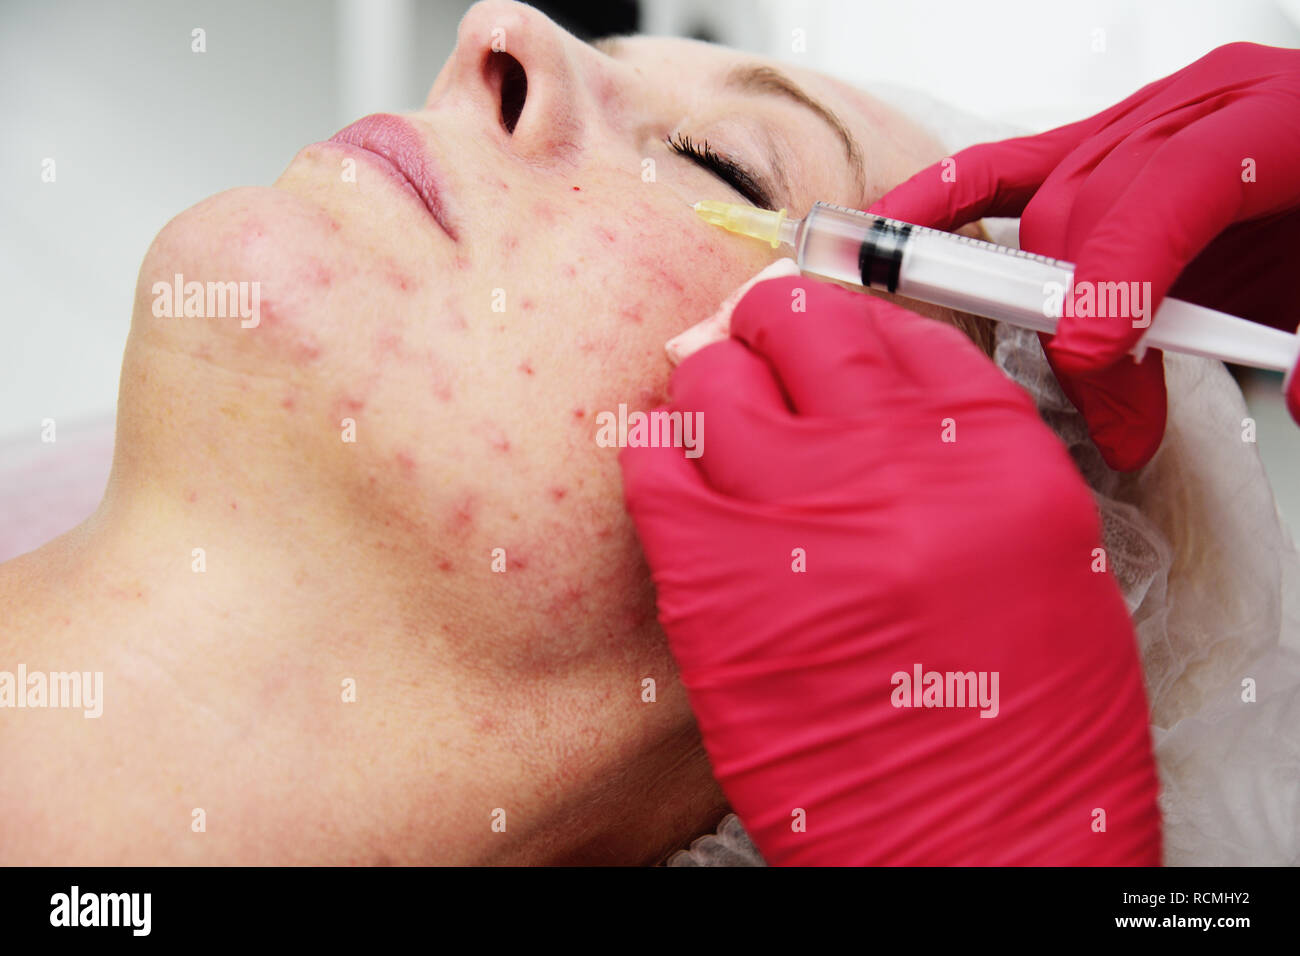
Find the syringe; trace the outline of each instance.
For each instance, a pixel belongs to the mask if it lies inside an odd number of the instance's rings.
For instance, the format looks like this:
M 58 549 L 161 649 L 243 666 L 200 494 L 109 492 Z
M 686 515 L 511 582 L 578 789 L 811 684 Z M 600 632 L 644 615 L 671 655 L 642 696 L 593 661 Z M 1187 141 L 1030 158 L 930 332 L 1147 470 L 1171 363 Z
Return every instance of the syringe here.
M 784 213 L 738 204 L 706 201 L 693 204 L 697 213 L 708 222 L 737 233 L 769 242 L 774 249 L 783 243 L 793 247 L 796 265 L 803 271 L 1006 322 L 1027 329 L 1054 334 L 1073 280 L 1074 264 L 966 237 L 818 201 L 803 220 L 788 219 Z M 1296 365 L 1300 339 L 1296 335 L 1167 296 L 1154 316 L 1139 316 L 1141 286 L 1135 282 L 1116 282 L 1096 291 L 1093 315 L 1121 315 L 1151 323 L 1133 352 L 1150 347 L 1284 372 Z

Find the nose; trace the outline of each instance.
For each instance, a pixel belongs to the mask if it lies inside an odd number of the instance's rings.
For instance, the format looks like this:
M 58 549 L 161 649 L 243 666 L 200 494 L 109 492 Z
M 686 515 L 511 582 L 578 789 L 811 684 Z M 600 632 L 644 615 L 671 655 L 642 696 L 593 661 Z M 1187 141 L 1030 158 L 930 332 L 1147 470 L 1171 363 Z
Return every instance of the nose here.
M 444 98 L 465 97 L 484 120 L 484 134 L 495 138 L 504 148 L 532 164 L 573 164 L 581 153 L 591 109 L 580 74 L 578 43 L 553 22 L 531 7 L 505 0 L 482 0 L 466 13 L 459 26 L 456 48 L 431 91 L 425 108 L 433 108 Z

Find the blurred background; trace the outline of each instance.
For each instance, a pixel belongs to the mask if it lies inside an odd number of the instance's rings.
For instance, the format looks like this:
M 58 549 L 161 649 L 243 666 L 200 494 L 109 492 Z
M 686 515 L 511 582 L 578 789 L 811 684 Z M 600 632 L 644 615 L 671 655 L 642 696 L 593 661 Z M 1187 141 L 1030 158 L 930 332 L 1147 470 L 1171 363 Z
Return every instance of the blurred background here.
M 139 264 L 153 237 L 172 216 L 208 196 L 233 186 L 271 183 L 303 145 L 324 139 L 367 112 L 417 109 L 455 42 L 456 25 L 469 4 L 453 0 L 123 0 L 119 2 L 6 0 L 0 3 L 0 244 L 0 276 L 10 302 L 0 321 L 0 472 L 18 456 L 46 454 L 37 438 L 45 418 L 58 422 L 61 453 L 77 442 L 100 443 L 115 406 L 119 366 Z M 853 82 L 911 87 L 977 115 L 1040 130 L 1089 115 L 1226 42 L 1243 40 L 1300 47 L 1300 0 L 1084 0 L 1054 3 L 1020 0 L 607 0 L 533 4 L 584 38 L 632 31 L 700 37 L 824 70 Z M 1251 375 L 1241 378 L 1259 427 L 1259 441 L 1285 516 L 1300 517 L 1300 430 L 1291 425 L 1279 396 L 1281 376 Z M 55 160 L 56 181 L 42 182 L 42 163 Z M 206 52 L 193 52 L 194 30 L 202 30 Z M 93 468 L 108 468 L 100 447 Z

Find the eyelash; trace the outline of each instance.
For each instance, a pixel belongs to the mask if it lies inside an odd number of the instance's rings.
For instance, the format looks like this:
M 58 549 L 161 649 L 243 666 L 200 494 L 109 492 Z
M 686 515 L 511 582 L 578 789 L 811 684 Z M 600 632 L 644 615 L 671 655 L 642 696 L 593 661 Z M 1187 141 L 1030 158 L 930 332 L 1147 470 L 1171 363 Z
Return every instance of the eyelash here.
M 676 153 L 687 157 L 700 166 L 715 174 L 739 193 L 752 204 L 764 208 L 771 208 L 771 202 L 764 189 L 743 166 L 716 153 L 707 142 L 702 140 L 698 146 L 688 135 L 678 134 L 665 140 L 666 144 Z

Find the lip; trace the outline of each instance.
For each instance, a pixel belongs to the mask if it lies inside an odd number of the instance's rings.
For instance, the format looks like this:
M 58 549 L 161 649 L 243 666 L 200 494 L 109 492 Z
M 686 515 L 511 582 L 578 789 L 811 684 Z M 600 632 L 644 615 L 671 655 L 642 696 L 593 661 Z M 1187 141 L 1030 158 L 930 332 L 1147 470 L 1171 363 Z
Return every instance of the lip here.
M 377 157 L 390 175 L 413 190 L 436 222 L 451 239 L 457 240 L 457 232 L 451 225 L 443 197 L 442 180 L 419 132 L 410 122 L 396 115 L 379 113 L 366 116 L 335 134 L 328 142 L 357 148 Z

